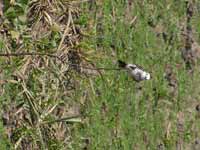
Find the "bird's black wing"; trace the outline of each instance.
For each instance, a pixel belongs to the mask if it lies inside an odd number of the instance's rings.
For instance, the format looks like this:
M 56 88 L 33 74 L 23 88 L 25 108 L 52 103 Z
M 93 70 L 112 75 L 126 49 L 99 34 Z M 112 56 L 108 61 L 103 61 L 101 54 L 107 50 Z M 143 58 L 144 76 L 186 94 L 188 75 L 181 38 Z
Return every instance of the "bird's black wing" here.
M 125 68 L 127 64 L 123 61 L 119 60 L 118 59 L 118 64 L 120 68 Z

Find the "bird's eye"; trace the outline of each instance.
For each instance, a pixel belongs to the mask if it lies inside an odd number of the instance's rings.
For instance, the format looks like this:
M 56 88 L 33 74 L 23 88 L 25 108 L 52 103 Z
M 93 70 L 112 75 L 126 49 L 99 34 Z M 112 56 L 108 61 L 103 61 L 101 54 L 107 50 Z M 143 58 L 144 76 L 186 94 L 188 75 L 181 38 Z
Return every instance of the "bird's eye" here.
M 137 68 L 134 66 L 130 66 L 130 68 L 134 70 L 135 69 Z

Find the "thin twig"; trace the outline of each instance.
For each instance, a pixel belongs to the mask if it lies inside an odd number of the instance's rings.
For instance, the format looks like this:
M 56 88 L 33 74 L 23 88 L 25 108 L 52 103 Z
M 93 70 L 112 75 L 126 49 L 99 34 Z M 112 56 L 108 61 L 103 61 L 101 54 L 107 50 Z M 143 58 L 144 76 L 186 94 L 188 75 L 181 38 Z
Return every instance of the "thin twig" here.
M 56 58 L 62 62 L 63 64 L 67 64 L 72 66 L 76 66 L 82 68 L 92 70 L 98 70 L 96 71 L 101 70 L 122 70 L 119 68 L 111 68 L 99 67 L 93 68 L 85 66 L 79 65 L 80 64 L 75 64 L 67 62 L 65 62 L 58 56 L 53 54 L 45 53 L 34 53 L 28 52 L 24 52 L 22 53 L 0 53 L 0 57 L 10 57 L 15 56 L 13 57 L 28 56 L 38 56 L 36 55 L 41 56 L 46 56 L 54 58 Z
M 0 53 L 0 56 L 10 57 L 11 56 L 21 56 L 30 55 L 28 56 L 33 55 L 46 55 L 47 56 L 59 58 L 58 56 L 52 54 L 44 53 L 35 53 L 27 52 L 23 52 L 21 53 Z
M 64 31 L 64 33 L 58 47 L 58 52 L 60 50 L 66 36 L 69 30 L 69 28 L 71 21 L 72 16 L 71 15 L 71 11 L 69 8 L 68 13 L 68 21 L 66 27 Z
M 76 119 L 80 119 L 79 121 L 76 122 L 81 122 L 81 120 L 80 115 L 73 115 L 75 116 L 71 116 L 57 119 L 49 121 L 43 121 L 42 124 L 50 124 L 58 122 L 73 122 L 69 120 Z
M 81 0 L 79 1 L 72 1 L 72 4 L 78 4 L 86 2 L 90 2 L 90 0 Z

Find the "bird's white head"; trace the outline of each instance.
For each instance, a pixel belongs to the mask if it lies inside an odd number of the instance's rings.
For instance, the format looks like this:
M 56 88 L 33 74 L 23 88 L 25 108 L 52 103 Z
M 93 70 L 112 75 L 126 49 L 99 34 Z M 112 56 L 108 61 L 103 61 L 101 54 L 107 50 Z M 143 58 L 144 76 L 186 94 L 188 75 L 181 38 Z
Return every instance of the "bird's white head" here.
M 151 78 L 150 73 L 146 73 L 145 79 L 148 80 L 152 79 Z

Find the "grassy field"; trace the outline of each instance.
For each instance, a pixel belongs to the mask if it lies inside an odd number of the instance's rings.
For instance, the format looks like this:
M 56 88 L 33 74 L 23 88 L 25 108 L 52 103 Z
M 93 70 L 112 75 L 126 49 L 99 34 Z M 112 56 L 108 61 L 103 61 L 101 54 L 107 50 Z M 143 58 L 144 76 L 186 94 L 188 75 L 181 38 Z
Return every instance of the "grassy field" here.
M 69 48 L 74 49 L 79 49 L 85 54 L 86 60 L 93 62 L 96 67 L 117 68 L 117 60 L 120 59 L 130 63 L 137 63 L 151 73 L 153 79 L 139 83 L 134 82 L 124 71 L 114 70 L 101 70 L 101 75 L 91 76 L 82 74 L 73 69 L 65 74 L 66 65 L 62 65 L 54 60 L 49 60 L 45 57 L 41 58 L 35 57 L 30 59 L 33 69 L 25 65 L 28 58 L 1 58 L 1 79 L 12 79 L 12 81 L 1 85 L 2 90 L 0 98 L 3 118 L 13 109 L 9 120 L 21 119 L 17 130 L 11 131 L 12 135 L 8 138 L 7 124 L 2 125 L 3 140 L 1 146 L 11 148 L 21 148 L 29 141 L 34 149 L 77 149 L 100 150 L 104 149 L 123 150 L 141 150 L 145 149 L 154 150 L 174 149 L 181 150 L 200 150 L 200 111 L 198 107 L 200 100 L 199 58 L 200 48 L 198 44 L 200 40 L 200 3 L 196 0 L 188 4 L 183 0 L 175 1 L 159 1 L 137 0 L 133 1 L 129 0 L 99 0 L 84 3 L 79 6 L 82 10 L 79 17 L 74 19 L 74 23 L 80 26 L 84 35 L 76 45 Z M 23 49 L 33 49 L 40 52 L 57 53 L 66 53 L 58 48 L 63 35 L 56 32 L 39 39 L 34 40 L 26 35 L 28 26 L 23 20 L 23 16 L 27 13 L 25 9 L 29 5 L 24 1 L 19 1 L 17 7 L 23 8 L 20 19 L 8 13 L 8 7 L 5 15 L 13 29 L 9 28 L 11 38 L 15 39 L 15 43 L 3 38 L 0 42 L 1 53 L 10 52 L 17 52 Z M 186 38 L 189 33 L 193 42 L 189 50 L 195 52 L 193 57 L 188 57 L 189 60 L 183 60 L 182 51 L 187 48 Z M 78 118 L 66 119 L 62 122 L 56 120 L 55 117 L 62 118 L 72 114 L 78 114 Z M 71 79 L 75 88 L 69 89 L 65 82 Z M 21 117 L 16 115 L 17 108 L 24 108 Z M 187 10 L 191 5 L 191 19 L 187 22 L 189 15 Z M 21 45 L 16 42 L 19 34 L 23 41 Z M 193 33 L 186 32 L 189 25 Z M 13 76 L 17 77 L 17 81 L 13 81 Z M 22 116 L 28 116 L 26 121 Z M 71 59 L 76 61 L 76 56 Z M 52 126 L 51 121 L 56 122 Z M 1 29 L 6 27 L 1 25 Z

